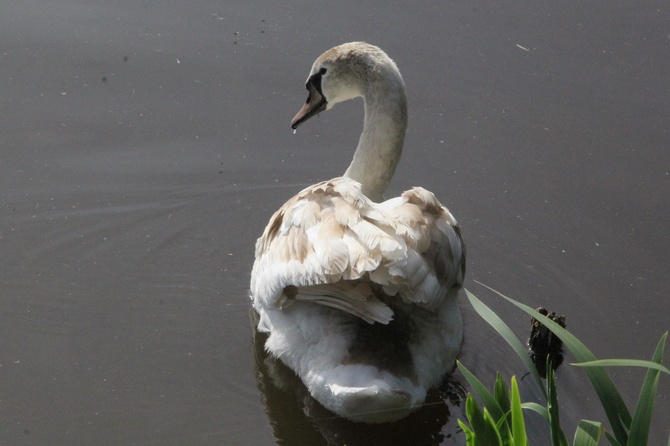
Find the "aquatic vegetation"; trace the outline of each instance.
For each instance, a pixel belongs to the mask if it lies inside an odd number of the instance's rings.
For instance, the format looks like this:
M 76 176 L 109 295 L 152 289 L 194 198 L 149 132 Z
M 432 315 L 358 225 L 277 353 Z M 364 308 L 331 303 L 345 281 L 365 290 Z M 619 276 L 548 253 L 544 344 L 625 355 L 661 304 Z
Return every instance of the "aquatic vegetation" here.
M 639 446 L 647 444 L 658 383 L 661 373 L 670 374 L 670 370 L 661 364 L 668 332 L 661 336 L 651 360 L 619 359 L 598 360 L 592 352 L 578 339 L 558 323 L 543 314 L 492 289 L 488 288 L 537 320 L 561 340 L 567 349 L 577 361 L 572 366 L 583 367 L 600 400 L 609 422 L 610 430 L 600 421 L 580 420 L 571 443 L 576 446 L 597 445 L 603 436 L 614 446 Z M 459 419 L 459 424 L 465 433 L 468 446 L 524 446 L 528 444 L 525 430 L 524 411 L 532 411 L 542 416 L 549 425 L 552 446 L 567 446 L 569 443 L 561 427 L 559 417 L 559 402 L 556 387 L 556 377 L 548 356 L 544 383 L 524 344 L 515 336 L 510 328 L 487 306 L 473 294 L 466 290 L 466 294 L 475 311 L 500 334 L 513 349 L 525 364 L 545 399 L 545 406 L 532 402 L 521 402 L 515 376 L 511 378 L 511 388 L 506 387 L 499 373 L 491 393 L 460 361 L 457 366 L 473 389 L 466 401 L 466 415 L 469 425 Z M 629 411 L 620 393 L 606 372 L 606 366 L 645 367 L 647 371 L 633 413 Z M 473 394 L 482 402 L 483 409 L 477 404 Z

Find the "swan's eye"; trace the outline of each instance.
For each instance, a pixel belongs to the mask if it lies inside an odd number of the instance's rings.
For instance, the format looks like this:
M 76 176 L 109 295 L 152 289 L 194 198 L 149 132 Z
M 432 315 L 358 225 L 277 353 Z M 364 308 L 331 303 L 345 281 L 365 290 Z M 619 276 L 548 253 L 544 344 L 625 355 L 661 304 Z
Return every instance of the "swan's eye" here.
M 310 90 L 310 87 L 314 87 L 319 93 L 319 94 L 323 95 L 321 88 L 321 82 L 323 74 L 326 73 L 327 69 L 322 67 L 319 71 L 311 75 L 308 80 L 306 84 L 307 90 Z

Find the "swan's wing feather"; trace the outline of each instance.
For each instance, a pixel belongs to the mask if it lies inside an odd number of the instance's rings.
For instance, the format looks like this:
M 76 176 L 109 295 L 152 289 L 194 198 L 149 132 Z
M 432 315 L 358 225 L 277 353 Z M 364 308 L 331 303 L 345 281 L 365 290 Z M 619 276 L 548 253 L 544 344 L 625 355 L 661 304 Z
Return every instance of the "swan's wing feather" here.
M 430 192 L 418 186 L 403 193 L 401 197 L 379 204 L 382 208 L 392 215 L 398 232 L 402 233 L 407 245 L 407 254 L 390 265 L 391 274 L 397 278 L 398 285 L 385 287 L 388 293 L 397 292 L 406 301 L 424 304 L 431 308 L 439 303 L 450 288 L 462 286 L 465 270 L 465 249 L 459 226 L 453 216 Z
M 392 244 L 392 237 L 362 219 L 360 210 L 372 203 L 360 192 L 360 184 L 350 179 L 336 178 L 306 188 L 282 206 L 271 218 L 263 234 L 258 240 L 256 246 L 256 260 L 252 271 L 251 292 L 255 305 L 273 308 L 284 306 L 288 298 L 284 290 L 287 286 L 303 287 L 337 283 L 341 281 L 361 279 L 365 273 L 379 265 L 382 255 L 380 245 Z M 331 297 L 325 295 L 320 303 L 327 302 Z
M 347 178 L 336 178 L 307 188 L 291 199 L 274 214 L 256 245 L 256 260 L 252 271 L 251 294 L 257 307 L 281 308 L 295 300 L 309 301 L 343 310 L 369 322 L 389 323 L 393 313 L 365 283 L 369 281 L 380 285 L 386 295 L 384 301 L 399 296 L 402 300 L 431 307 L 440 303 L 449 288 L 461 285 L 464 271 L 464 251 L 459 229 L 450 213 L 425 189 L 415 188 L 394 199 L 378 204 L 367 199 L 361 192 L 359 183 Z
M 327 284 L 310 287 L 298 287 L 287 290 L 289 297 L 299 301 L 309 301 L 341 310 L 352 314 L 370 323 L 378 322 L 384 324 L 389 323 L 393 318 L 393 311 L 385 304 L 377 298 L 370 285 L 365 282 L 342 281 L 332 284 Z

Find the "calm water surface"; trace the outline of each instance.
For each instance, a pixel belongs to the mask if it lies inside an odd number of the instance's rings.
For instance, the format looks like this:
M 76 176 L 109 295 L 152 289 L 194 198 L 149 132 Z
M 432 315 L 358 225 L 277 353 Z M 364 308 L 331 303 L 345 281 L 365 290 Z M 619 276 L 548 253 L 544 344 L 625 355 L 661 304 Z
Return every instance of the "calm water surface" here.
M 461 222 L 469 249 L 467 287 L 496 309 L 521 337 L 528 332 L 529 320 L 473 281 L 483 282 L 534 307 L 545 306 L 566 315 L 569 328 L 600 357 L 649 358 L 660 335 L 670 327 L 670 134 L 670 10 L 665 2 L 556 3 L 424 2 L 415 6 L 401 1 L 335 4 L 331 2 L 129 2 L 29 0 L 2 4 L 0 29 L 0 444 L 414 444 L 464 444 L 455 419 L 462 414 L 462 377 L 431 395 L 427 407 L 395 426 L 365 428 L 331 416 L 312 401 L 290 373 L 256 348 L 264 340 L 252 330 L 247 288 L 255 241 L 274 209 L 305 185 L 343 173 L 361 130 L 362 102 L 343 104 L 292 134 L 288 123 L 305 98 L 303 84 L 314 57 L 343 41 L 364 40 L 380 45 L 395 59 L 404 75 L 410 100 L 410 124 L 404 156 L 388 195 L 419 184 L 435 192 Z M 507 376 L 525 374 L 522 366 L 463 301 L 467 332 L 461 360 L 486 382 L 499 370 Z M 579 418 L 605 419 L 583 372 L 567 365 L 558 370 L 563 426 L 571 435 Z M 670 382 L 664 375 L 660 384 L 651 444 L 665 444 L 670 417 Z M 638 370 L 616 369 L 611 373 L 632 407 L 644 374 Z M 543 423 L 528 416 L 534 444 L 546 443 Z M 536 398 L 531 384 L 521 381 L 525 399 Z

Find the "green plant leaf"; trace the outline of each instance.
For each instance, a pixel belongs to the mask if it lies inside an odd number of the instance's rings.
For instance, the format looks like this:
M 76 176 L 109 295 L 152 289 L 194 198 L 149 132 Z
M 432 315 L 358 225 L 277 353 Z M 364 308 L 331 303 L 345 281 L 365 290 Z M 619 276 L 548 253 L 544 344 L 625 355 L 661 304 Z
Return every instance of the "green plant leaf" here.
M 606 430 L 603 431 L 605 432 L 603 432 L 608 441 L 610 442 L 611 446 L 622 446 L 622 444 L 618 442 L 614 436 Z
M 538 414 L 544 418 L 547 422 L 549 421 L 549 417 L 548 413 L 547 408 L 544 407 L 536 403 L 532 402 L 526 402 L 521 404 L 522 408 L 528 410 L 532 411 Z
M 630 445 L 646 445 L 648 442 L 648 438 L 653 412 L 653 407 L 660 375 L 660 371 L 650 367 L 647 373 L 640 392 L 630 427 L 630 431 L 628 440 Z M 666 332 L 661 338 L 652 357 L 652 364 L 661 365 L 668 332 Z
M 470 393 L 466 399 L 466 415 L 469 422 L 475 432 L 479 422 L 483 418 L 483 414 L 477 403 Z
M 485 407 L 483 412 L 470 393 L 466 400 L 466 415 L 471 426 L 472 440 L 472 444 L 477 446 L 482 445 L 502 446 L 502 441 L 497 429 L 495 423 L 487 409 Z
M 505 412 L 505 414 L 498 421 L 497 419 L 496 426 L 497 430 L 500 432 L 507 427 L 506 425 L 508 417 L 510 416 L 510 412 Z
M 475 446 L 475 438 L 474 433 L 462 420 L 458 419 L 457 421 L 459 425 L 465 434 L 466 441 L 466 445 L 469 446 Z
M 503 320 L 473 294 L 466 289 L 465 291 L 470 303 L 477 313 L 493 328 L 500 334 L 521 359 L 524 363 L 527 369 L 529 370 L 542 394 L 546 397 L 546 392 L 540 376 L 532 360 L 528 354 L 527 348 L 516 336 Z
M 548 397 L 547 408 L 550 430 L 551 442 L 552 446 L 568 446 L 568 442 L 566 437 L 560 426 L 559 412 L 558 399 L 556 385 L 556 376 L 549 358 L 547 358 L 546 372 L 547 374 L 546 380 Z
M 642 367 L 654 370 L 668 374 L 670 374 L 670 370 L 661 364 L 656 362 L 643 360 L 629 359 L 603 359 L 599 360 L 576 363 L 571 363 L 571 365 L 582 367 L 595 367 L 599 366 L 608 367 L 618 366 L 627 367 Z
M 482 434 L 476 436 L 478 445 L 485 446 L 491 445 L 494 446 L 498 445 L 501 446 L 504 444 L 501 435 L 503 431 L 499 431 L 497 426 L 495 422 L 486 408 L 484 408 L 484 418 L 486 427 Z
M 508 391 L 502 379 L 501 375 L 498 372 L 496 375 L 496 380 L 494 386 L 494 396 L 498 404 L 503 412 L 508 412 L 510 409 L 510 403 L 509 398 Z
M 576 430 L 573 442 L 573 446 L 595 446 L 599 443 L 602 432 L 602 423 L 586 420 L 581 420 Z
M 527 446 L 527 440 L 524 417 L 521 405 L 520 396 L 516 377 L 511 377 L 511 393 L 510 397 L 511 413 L 512 435 L 515 446 Z
M 632 419 L 630 413 L 616 387 L 607 374 L 602 366 L 593 366 L 584 369 L 592 384 L 599 398 L 611 425 L 615 436 L 619 443 L 627 445 L 628 435 L 627 431 Z M 505 299 L 539 321 L 561 339 L 564 345 L 579 362 L 589 362 L 597 359 L 587 347 L 573 335 L 561 326 L 533 309 L 508 297 L 484 284 L 477 282 Z
M 498 403 L 494 397 L 482 383 L 459 361 L 457 361 L 457 366 L 472 388 L 475 393 L 480 399 L 484 405 L 489 411 L 494 419 L 498 420 L 502 418 L 504 413 L 498 404 Z

